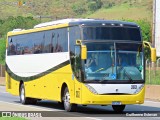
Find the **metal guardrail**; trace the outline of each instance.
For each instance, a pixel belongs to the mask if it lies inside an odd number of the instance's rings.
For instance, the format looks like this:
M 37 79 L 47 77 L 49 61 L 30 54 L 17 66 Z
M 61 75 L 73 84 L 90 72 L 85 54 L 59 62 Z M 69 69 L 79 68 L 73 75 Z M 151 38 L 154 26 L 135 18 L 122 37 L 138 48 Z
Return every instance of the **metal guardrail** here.
M 146 84 L 153 85 L 160 85 L 160 57 L 159 60 L 158 58 L 156 62 L 152 62 L 147 59 L 146 62 L 146 75 L 145 73 L 146 79 Z
M 160 67 L 160 58 L 157 59 L 157 65 L 156 63 L 157 66 L 155 67 Z

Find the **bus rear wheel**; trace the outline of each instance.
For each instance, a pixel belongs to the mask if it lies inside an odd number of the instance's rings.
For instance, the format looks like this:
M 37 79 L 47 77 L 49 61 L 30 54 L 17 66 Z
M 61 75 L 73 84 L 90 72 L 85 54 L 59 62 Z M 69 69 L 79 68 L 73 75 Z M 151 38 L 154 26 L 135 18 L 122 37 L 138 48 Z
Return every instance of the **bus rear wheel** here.
M 125 109 L 125 105 L 112 105 L 113 110 L 118 113 L 124 112 L 122 111 Z
M 68 88 L 66 87 L 64 91 L 63 100 L 65 112 L 66 111 L 68 112 L 75 111 L 77 106 L 76 104 L 70 103 L 70 94 Z

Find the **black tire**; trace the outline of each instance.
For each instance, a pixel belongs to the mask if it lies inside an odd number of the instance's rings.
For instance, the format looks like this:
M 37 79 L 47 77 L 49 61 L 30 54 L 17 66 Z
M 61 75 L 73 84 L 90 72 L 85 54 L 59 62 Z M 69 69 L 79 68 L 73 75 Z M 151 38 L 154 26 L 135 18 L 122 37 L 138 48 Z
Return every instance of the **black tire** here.
M 70 103 L 70 96 L 68 88 L 66 87 L 64 90 L 63 98 L 63 102 L 65 111 L 69 112 L 74 111 L 76 110 L 77 106 L 77 104 Z
M 112 105 L 113 110 L 118 113 L 120 113 L 124 111 L 125 107 L 125 105 Z
M 64 109 L 64 103 L 62 102 L 58 102 L 58 106 L 63 109 Z
M 23 83 L 20 87 L 20 96 L 19 94 L 20 98 L 20 102 L 23 104 L 28 104 L 29 102 L 29 98 L 26 98 L 25 94 L 25 90 L 24 85 Z
M 23 83 L 20 87 L 20 102 L 23 104 L 36 104 L 37 103 L 37 99 L 31 98 L 27 98 L 25 95 L 25 88 Z
M 38 100 L 33 98 L 29 98 L 29 102 L 28 100 L 29 104 L 33 104 L 33 105 L 37 104 L 37 102 Z

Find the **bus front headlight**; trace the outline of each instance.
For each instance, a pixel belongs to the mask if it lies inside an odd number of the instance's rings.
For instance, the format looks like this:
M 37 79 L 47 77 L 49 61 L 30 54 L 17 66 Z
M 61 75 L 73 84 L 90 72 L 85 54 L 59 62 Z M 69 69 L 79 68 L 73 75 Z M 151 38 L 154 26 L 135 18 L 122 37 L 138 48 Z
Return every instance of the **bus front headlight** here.
M 135 94 L 139 93 L 143 88 L 144 86 L 144 84 L 143 84 L 139 86 L 134 93 Z
M 84 85 L 94 94 L 98 94 L 96 90 L 91 86 L 87 84 Z

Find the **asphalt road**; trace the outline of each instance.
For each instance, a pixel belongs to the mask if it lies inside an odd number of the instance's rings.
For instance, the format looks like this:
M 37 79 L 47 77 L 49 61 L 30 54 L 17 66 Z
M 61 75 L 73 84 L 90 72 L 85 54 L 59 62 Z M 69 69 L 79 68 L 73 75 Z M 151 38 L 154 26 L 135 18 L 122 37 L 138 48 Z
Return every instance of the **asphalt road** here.
M 35 113 L 38 115 L 43 116 L 42 118 L 38 118 L 38 120 L 53 119 L 60 119 L 62 120 L 67 119 L 74 120 L 82 119 L 83 116 L 83 120 L 104 120 L 108 119 L 117 120 L 124 120 L 128 119 L 135 120 L 146 120 L 150 119 L 155 120 L 160 119 L 160 102 L 149 101 L 145 101 L 145 103 L 141 105 L 127 105 L 124 112 L 120 114 L 117 114 L 113 111 L 111 106 L 88 106 L 86 107 L 82 106 L 78 106 L 77 111 L 78 112 L 66 112 L 62 109 L 64 108 L 56 102 L 52 101 L 41 101 L 39 102 L 35 105 L 21 105 L 21 103 L 19 101 L 19 97 L 15 96 L 13 96 L 5 91 L 5 87 L 4 86 L 0 86 L 0 111 L 2 112 L 6 111 L 11 112 L 15 112 L 23 114 L 23 113 L 27 114 L 31 112 Z M 28 118 L 37 120 L 37 118 L 31 117 Z M 159 116 L 157 117 L 153 117 L 154 116 Z M 152 116 L 152 117 L 148 117 L 148 116 Z

